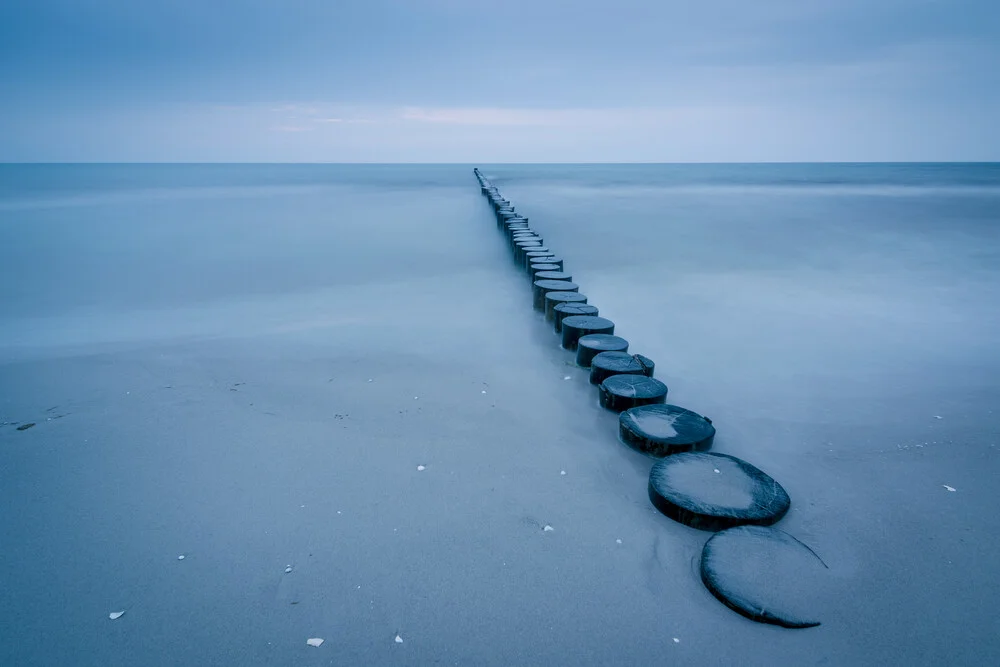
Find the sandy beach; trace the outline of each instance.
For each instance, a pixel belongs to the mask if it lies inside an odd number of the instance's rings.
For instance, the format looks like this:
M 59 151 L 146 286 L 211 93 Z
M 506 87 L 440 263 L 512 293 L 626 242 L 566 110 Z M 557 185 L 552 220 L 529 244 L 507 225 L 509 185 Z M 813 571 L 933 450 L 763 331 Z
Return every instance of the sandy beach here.
M 616 167 L 482 166 L 563 258 L 575 281 L 638 352 L 655 360 L 672 402 L 711 417 L 718 431 L 713 449 L 749 460 L 783 484 L 793 504 L 779 526 L 812 547 L 831 569 L 825 589 L 808 591 L 822 626 L 794 631 L 750 622 L 718 603 L 698 579 L 698 561 L 708 533 L 676 524 L 651 507 L 645 486 L 652 461 L 617 441 L 617 416 L 598 407 L 596 390 L 532 304 L 527 276 L 514 265 L 468 165 L 376 167 L 228 167 L 209 188 L 178 172 L 141 172 L 130 187 L 111 187 L 112 177 L 60 192 L 15 191 L 1 200 L 0 444 L 0 664 L 9 665 L 647 665 L 995 664 L 1000 661 L 997 551 L 1000 547 L 997 310 L 1000 196 L 995 189 L 889 182 L 835 187 L 718 183 L 696 172 L 688 184 Z M 31 183 L 56 177 L 38 166 Z

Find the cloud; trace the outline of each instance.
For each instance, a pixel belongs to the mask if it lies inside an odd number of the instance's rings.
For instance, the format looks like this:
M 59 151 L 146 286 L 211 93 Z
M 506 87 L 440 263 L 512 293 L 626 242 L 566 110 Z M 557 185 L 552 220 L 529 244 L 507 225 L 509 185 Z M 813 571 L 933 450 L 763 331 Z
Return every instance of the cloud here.
M 564 111 L 496 108 L 435 108 L 405 107 L 400 112 L 399 116 L 402 120 L 419 122 L 458 125 L 557 125 L 566 115 Z
M 304 114 L 309 115 L 314 115 L 319 113 L 319 109 L 316 107 L 311 105 L 293 104 L 285 104 L 280 106 L 274 107 L 270 110 L 277 112 L 287 112 Z
M 496 19 L 496 6 L 459 0 L 306 0 L 253 2 L 245 11 L 232 11 L 233 1 L 173 0 L 169 3 L 129 3 L 118 0 L 11 0 L 0 4 L 0 80 L 5 81 L 0 113 L 0 160 L 123 159 L 288 159 L 434 160 L 482 158 L 479 149 L 510 159 L 782 159 L 790 154 L 807 159 L 997 158 L 1000 138 L 994 129 L 1000 103 L 1000 54 L 1000 7 L 985 0 L 809 0 L 685 2 L 681 0 L 555 1 L 504 0 L 503 9 L 518 25 Z M 174 129 L 166 142 L 163 123 Z
M 312 119 L 315 123 L 334 124 L 370 124 L 378 122 L 375 119 L 366 117 L 328 117 L 326 118 L 318 118 Z
M 423 107 L 404 107 L 399 114 L 399 118 L 405 121 L 451 125 L 492 126 L 522 126 L 555 127 L 608 125 L 635 122 L 666 121 L 677 110 L 662 108 L 572 108 L 550 109 L 513 108 Z

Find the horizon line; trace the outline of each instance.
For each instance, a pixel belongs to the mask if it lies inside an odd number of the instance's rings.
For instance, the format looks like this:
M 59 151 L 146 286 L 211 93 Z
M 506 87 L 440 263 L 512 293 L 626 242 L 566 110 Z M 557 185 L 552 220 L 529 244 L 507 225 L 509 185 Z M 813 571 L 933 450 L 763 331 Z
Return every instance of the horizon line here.
M 914 165 L 918 164 L 933 165 L 1000 165 L 1000 159 L 994 160 L 823 160 L 806 161 L 800 160 L 746 161 L 585 161 L 563 162 L 529 161 L 485 161 L 479 162 L 407 161 L 378 162 L 374 161 L 96 161 L 0 161 L 0 166 L 60 166 L 83 165 L 174 165 L 178 166 L 195 165 L 306 165 L 383 166 L 407 165 L 418 166 L 458 166 L 495 165 L 581 166 L 602 165 L 665 165 L 688 166 L 751 165 L 814 165 L 818 164 L 839 165 Z

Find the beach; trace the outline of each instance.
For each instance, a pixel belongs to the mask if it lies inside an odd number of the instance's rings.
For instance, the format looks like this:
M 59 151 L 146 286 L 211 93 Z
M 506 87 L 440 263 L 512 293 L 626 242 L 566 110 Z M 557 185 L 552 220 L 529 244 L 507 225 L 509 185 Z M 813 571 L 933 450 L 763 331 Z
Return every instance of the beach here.
M 0 499 L 0 665 L 611 664 L 992 664 L 1000 661 L 997 620 L 1000 444 L 1000 309 L 1000 170 L 994 165 L 479 165 L 563 259 L 574 280 L 669 387 L 668 401 L 710 417 L 718 431 L 712 450 L 746 458 L 787 489 L 792 508 L 778 526 L 810 546 L 830 568 L 824 590 L 806 590 L 823 625 L 794 631 L 748 621 L 719 603 L 698 579 L 698 560 L 709 533 L 680 525 L 656 512 L 646 494 L 651 460 L 618 442 L 617 416 L 598 407 L 596 390 L 531 302 L 530 282 L 513 261 L 468 165 L 4 165 L 0 198 Z

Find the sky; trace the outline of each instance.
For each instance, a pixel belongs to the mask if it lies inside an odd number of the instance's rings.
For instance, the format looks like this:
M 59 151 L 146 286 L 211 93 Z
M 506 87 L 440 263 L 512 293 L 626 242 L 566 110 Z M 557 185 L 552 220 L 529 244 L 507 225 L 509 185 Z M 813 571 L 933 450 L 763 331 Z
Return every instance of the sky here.
M 591 162 L 944 161 L 1000 160 L 1000 6 L 993 0 L 493 0 L 4 0 L 0 5 L 0 161 L 343 162 Z

